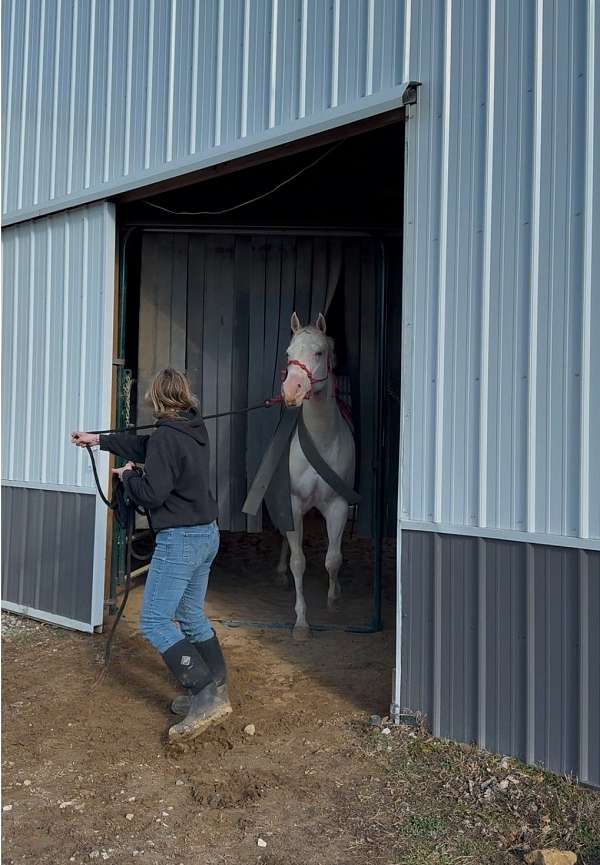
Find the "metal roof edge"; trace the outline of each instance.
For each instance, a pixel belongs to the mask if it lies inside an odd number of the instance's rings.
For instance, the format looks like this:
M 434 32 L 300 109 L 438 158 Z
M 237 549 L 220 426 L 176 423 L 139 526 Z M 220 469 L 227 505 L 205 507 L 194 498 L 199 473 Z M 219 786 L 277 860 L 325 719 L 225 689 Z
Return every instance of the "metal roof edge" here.
M 115 183 L 56 199 L 39 207 L 9 212 L 2 217 L 2 226 L 6 227 L 116 196 L 128 191 L 163 181 L 266 150 L 380 114 L 413 104 L 416 99 L 417 82 L 409 81 L 352 102 L 319 113 L 295 120 L 281 127 L 271 129 L 251 138 L 239 139 L 217 147 L 199 157 L 195 155 L 171 164 L 166 168 L 156 172 L 148 171 L 119 180 Z

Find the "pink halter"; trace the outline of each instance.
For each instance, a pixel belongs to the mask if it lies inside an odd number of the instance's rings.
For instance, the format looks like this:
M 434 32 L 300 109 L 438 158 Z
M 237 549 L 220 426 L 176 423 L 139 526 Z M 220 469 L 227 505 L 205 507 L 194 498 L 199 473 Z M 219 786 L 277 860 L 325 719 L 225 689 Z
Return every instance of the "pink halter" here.
M 312 389 L 316 383 L 320 383 L 325 381 L 328 379 L 331 372 L 331 367 L 330 356 L 328 353 L 327 360 L 327 374 L 325 377 L 317 379 L 307 365 L 298 360 L 293 359 L 288 361 L 287 368 L 293 366 L 297 366 L 306 374 Z M 287 369 L 284 372 L 284 380 L 287 373 Z

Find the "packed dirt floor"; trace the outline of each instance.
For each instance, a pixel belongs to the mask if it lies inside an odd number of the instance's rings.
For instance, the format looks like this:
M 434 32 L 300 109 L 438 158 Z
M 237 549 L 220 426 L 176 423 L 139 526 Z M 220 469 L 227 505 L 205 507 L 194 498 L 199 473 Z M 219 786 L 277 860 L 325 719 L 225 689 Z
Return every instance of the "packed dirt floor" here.
M 600 796 L 571 782 L 473 749 L 433 740 L 422 728 L 390 728 L 384 718 L 389 703 L 394 652 L 391 590 L 386 593 L 385 631 L 371 635 L 317 630 L 310 642 L 294 643 L 288 630 L 216 626 L 229 662 L 233 715 L 183 752 L 166 746 L 170 701 L 176 690 L 161 661 L 136 632 L 141 588 L 135 589 L 119 630 L 110 672 L 97 690 L 91 688 L 102 661 L 104 636 L 85 636 L 3 614 L 3 790 L 2 861 L 5 865 L 107 862 L 149 865 L 362 865 L 513 865 L 533 848 L 554 846 L 577 851 L 583 864 L 600 863 Z M 257 615 L 251 593 L 269 584 L 277 556 L 275 551 L 231 543 L 225 542 L 209 595 L 209 609 L 214 619 Z M 313 588 L 313 605 L 325 606 L 326 578 Z M 233 570 L 247 574 L 235 598 L 230 582 Z M 354 577 L 351 566 L 343 584 L 351 597 Z M 281 617 L 290 616 L 293 594 L 288 592 Z M 387 568 L 393 572 L 393 549 L 387 549 Z M 344 623 L 347 612 L 342 604 L 337 623 Z M 258 583 L 248 581 L 253 567 Z M 265 569 L 258 580 L 259 560 Z

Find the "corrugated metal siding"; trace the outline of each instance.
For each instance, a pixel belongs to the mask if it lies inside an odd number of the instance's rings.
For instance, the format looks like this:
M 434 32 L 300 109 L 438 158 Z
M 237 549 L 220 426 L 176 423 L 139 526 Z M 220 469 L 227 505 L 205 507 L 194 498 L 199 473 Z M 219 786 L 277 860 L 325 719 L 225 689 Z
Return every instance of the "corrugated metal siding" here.
M 404 4 L 393 0 L 350 0 L 328 3 L 315 0 L 53 0 L 9 0 L 2 4 L 3 138 L 5 145 L 3 215 L 12 219 L 53 202 L 58 210 L 83 193 L 104 198 L 127 181 L 130 186 L 143 186 L 163 169 L 180 165 L 184 173 L 216 147 L 228 147 L 255 137 L 289 128 L 298 120 L 357 105 L 360 100 L 387 91 L 401 82 L 404 35 Z
M 68 445 L 68 434 L 75 429 L 97 429 L 110 425 L 110 396 L 112 321 L 110 314 L 114 289 L 115 242 L 114 207 L 105 203 L 5 229 L 2 234 L 3 262 L 2 321 L 2 390 L 4 398 L 2 448 L 2 479 L 29 485 L 36 484 L 76 488 L 93 488 L 93 479 L 86 454 Z
M 600 457 L 590 440 L 600 421 L 600 350 L 591 337 L 600 324 L 600 297 L 592 289 L 600 278 L 599 112 L 600 24 L 596 4 L 565 0 L 502 3 L 497 0 L 358 0 L 324 3 L 314 0 L 127 0 L 8 0 L 3 5 L 4 214 L 13 219 L 52 203 L 59 209 L 83 193 L 105 196 L 127 184 L 146 185 L 167 169 L 184 174 L 206 158 L 229 158 L 257 136 L 275 136 L 301 120 L 356 107 L 412 78 L 424 82 L 407 128 L 407 161 L 404 451 L 401 517 L 405 520 L 587 538 L 600 537 Z
M 596 5 L 573 2 L 502 3 L 448 0 L 411 5 L 406 76 L 425 82 L 406 128 L 407 162 L 405 222 L 403 428 L 401 519 L 449 527 L 472 526 L 586 539 L 600 537 L 600 455 L 591 442 L 600 425 L 600 350 L 592 335 L 600 330 L 600 195 L 599 154 L 600 22 Z
M 561 773 L 573 773 L 583 781 L 600 786 L 600 694 L 598 684 L 600 593 L 600 553 L 408 531 L 403 532 L 402 582 L 403 592 L 401 705 L 425 714 L 434 734 L 480 745 L 492 751 L 509 754 Z
M 105 428 L 110 425 L 111 409 L 113 302 L 115 262 L 115 218 L 113 205 L 104 203 L 8 228 L 3 231 L 2 356 L 2 390 L 4 401 L 2 432 L 3 522 L 3 560 L 2 603 L 13 609 L 89 631 L 102 622 L 106 536 L 106 510 L 102 505 L 97 509 L 94 482 L 86 453 L 68 444 L 71 430 Z M 109 477 L 106 454 L 97 457 L 101 478 Z
M 26 608 L 41 617 L 48 614 L 91 626 L 92 620 L 92 581 L 96 501 L 94 495 L 49 490 L 2 487 L 2 602 Z

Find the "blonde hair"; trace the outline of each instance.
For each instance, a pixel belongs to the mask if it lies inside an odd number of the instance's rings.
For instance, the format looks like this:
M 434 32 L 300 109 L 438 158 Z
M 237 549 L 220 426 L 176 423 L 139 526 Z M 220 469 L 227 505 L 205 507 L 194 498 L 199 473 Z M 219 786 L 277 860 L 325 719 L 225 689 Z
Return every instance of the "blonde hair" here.
M 159 371 L 155 376 L 146 394 L 146 400 L 153 405 L 154 415 L 157 419 L 176 416 L 197 406 L 198 402 L 191 390 L 186 374 L 174 368 L 166 368 Z

